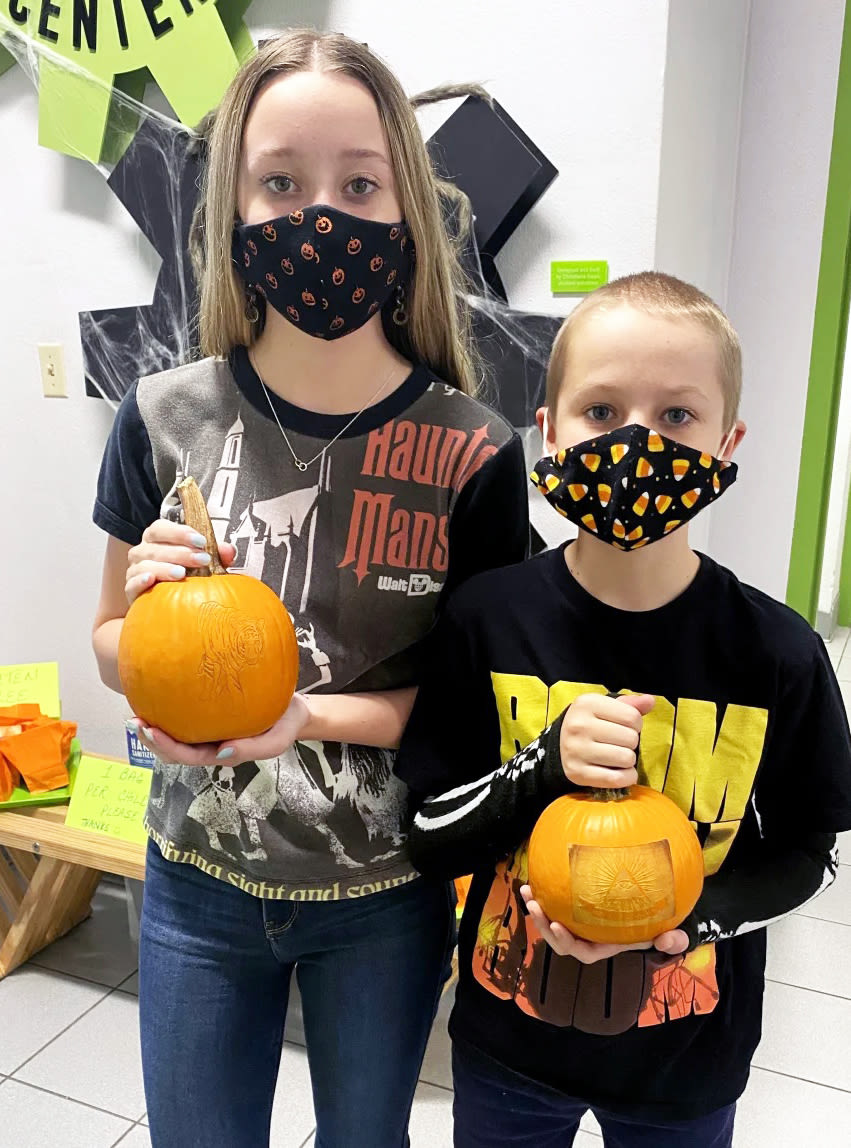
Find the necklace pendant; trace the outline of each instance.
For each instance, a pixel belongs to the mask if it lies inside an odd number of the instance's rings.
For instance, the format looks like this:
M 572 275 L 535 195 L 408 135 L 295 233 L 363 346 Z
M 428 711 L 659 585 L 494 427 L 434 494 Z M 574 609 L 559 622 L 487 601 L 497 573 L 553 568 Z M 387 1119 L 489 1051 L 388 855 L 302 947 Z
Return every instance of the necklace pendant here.
M 305 472 L 308 468 L 306 463 L 299 459 L 294 459 L 295 467 L 301 472 Z

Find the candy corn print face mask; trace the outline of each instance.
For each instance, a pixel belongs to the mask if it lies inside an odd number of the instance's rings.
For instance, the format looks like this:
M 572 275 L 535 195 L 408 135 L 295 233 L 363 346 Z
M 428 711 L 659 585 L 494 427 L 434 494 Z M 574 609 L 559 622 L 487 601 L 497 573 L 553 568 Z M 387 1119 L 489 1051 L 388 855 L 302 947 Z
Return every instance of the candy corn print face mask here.
M 554 508 L 581 529 L 623 551 L 632 551 L 664 538 L 682 526 L 723 493 L 736 480 L 737 466 L 685 445 L 636 423 L 603 433 L 539 461 L 530 478 Z

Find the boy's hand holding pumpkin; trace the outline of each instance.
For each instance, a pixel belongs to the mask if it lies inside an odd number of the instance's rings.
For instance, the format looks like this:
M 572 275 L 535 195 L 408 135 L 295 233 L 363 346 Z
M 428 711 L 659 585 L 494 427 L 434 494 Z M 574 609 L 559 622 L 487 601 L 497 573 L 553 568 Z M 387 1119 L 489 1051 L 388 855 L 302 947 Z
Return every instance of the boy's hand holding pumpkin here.
M 549 921 L 538 904 L 534 899 L 529 885 L 523 885 L 521 891 L 529 915 L 540 935 L 558 955 L 571 956 L 585 965 L 612 957 L 621 952 L 653 949 L 672 956 L 685 952 L 689 944 L 688 936 L 683 930 L 677 929 L 667 931 L 650 942 L 627 944 L 603 944 L 590 942 L 575 936 L 563 924 Z
M 655 698 L 651 695 L 627 695 L 615 698 L 597 694 L 589 694 L 578 697 L 567 711 L 561 730 L 560 745 L 562 764 L 566 777 L 577 786 L 600 789 L 625 789 L 638 783 L 637 754 L 644 716 L 653 709 Z M 571 956 L 585 964 L 607 959 L 621 952 L 653 949 L 672 956 L 686 951 L 689 943 L 687 934 L 681 929 L 668 930 L 651 941 L 628 944 L 604 944 L 587 941 L 574 935 L 561 923 L 549 920 L 534 897 L 530 885 L 523 885 L 521 892 L 531 919 L 540 934 L 558 955 Z
M 566 777 L 576 785 L 591 788 L 626 788 L 637 783 L 636 756 L 644 715 L 652 710 L 656 700 L 650 695 L 630 695 L 614 698 L 598 694 L 585 694 L 576 699 L 566 712 L 561 731 L 560 742 L 562 764 Z

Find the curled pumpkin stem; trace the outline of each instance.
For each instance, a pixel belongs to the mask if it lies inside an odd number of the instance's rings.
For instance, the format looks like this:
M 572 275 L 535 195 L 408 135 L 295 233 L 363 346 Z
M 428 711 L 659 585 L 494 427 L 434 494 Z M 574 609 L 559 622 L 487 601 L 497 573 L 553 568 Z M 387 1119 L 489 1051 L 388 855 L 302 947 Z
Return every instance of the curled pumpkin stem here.
M 220 560 L 218 544 L 204 498 L 194 478 L 187 477 L 177 485 L 177 492 L 181 502 L 185 524 L 205 537 L 206 543 L 205 549 L 211 559 L 210 565 L 206 567 L 187 568 L 187 577 L 208 577 L 215 574 L 219 575 L 228 573 Z

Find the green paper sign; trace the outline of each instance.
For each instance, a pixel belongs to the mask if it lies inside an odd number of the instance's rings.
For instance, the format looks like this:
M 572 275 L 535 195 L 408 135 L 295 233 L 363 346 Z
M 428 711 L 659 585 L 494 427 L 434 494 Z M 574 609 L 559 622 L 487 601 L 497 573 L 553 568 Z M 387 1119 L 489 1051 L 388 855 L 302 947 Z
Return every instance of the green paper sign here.
M 53 718 L 61 717 L 59 690 L 58 663 L 53 662 L 10 665 L 0 666 L 0 708 L 30 703 L 38 704 L 43 715 Z
M 551 293 L 556 294 L 586 294 L 609 282 L 609 267 L 607 261 L 551 261 Z
M 149 768 L 131 766 L 126 762 L 114 761 L 90 757 L 84 754 L 81 758 L 75 774 L 66 825 L 103 834 L 137 844 L 144 844 L 146 840 L 144 821 L 153 773 Z
M 38 57 L 39 110 L 39 142 L 46 147 L 98 163 L 102 157 L 117 76 L 126 78 L 119 86 L 139 99 L 148 76 L 144 74 L 127 83 L 130 73 L 151 73 L 181 122 L 193 128 L 216 105 L 253 44 L 241 20 L 250 0 L 84 0 L 0 0 L 0 34 L 13 34 L 16 40 L 30 41 Z

